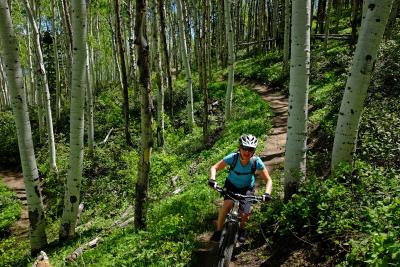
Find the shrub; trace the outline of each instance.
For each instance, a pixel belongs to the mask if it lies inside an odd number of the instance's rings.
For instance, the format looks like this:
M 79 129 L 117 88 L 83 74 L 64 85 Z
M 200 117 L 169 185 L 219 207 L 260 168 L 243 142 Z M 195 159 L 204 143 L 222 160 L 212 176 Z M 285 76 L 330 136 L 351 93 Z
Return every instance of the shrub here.
M 10 226 L 16 222 L 19 219 L 21 211 L 21 206 L 14 192 L 10 191 L 4 183 L 0 179 L 0 236 L 4 235 L 8 231 Z
M 341 165 L 329 176 L 324 179 L 320 178 L 310 178 L 303 184 L 298 193 L 294 195 L 290 202 L 277 207 L 272 215 L 279 223 L 281 236 L 293 233 L 299 236 L 310 235 L 316 240 L 322 240 L 326 244 L 327 240 L 336 255 L 342 255 L 342 266 L 359 266 L 365 264 L 376 266 L 387 266 L 399 262 L 400 213 L 398 196 L 400 192 L 400 175 L 394 171 L 389 171 L 383 168 L 376 168 L 364 162 L 357 161 L 354 168 L 348 165 Z
M 357 153 L 358 157 L 375 165 L 382 166 L 389 168 L 393 168 L 400 169 L 400 146 L 399 142 L 400 138 L 400 105 L 397 97 L 387 97 L 377 96 L 373 99 L 370 99 L 364 109 L 363 117 L 360 123 L 359 136 L 357 147 Z

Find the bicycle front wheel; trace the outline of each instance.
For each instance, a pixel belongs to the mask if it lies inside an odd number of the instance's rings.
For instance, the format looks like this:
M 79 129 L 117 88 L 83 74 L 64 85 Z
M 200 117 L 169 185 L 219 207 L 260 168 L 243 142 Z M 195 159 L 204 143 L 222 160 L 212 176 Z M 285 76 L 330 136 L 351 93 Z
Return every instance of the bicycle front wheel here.
M 238 230 L 239 226 L 238 223 L 234 222 L 227 222 L 225 225 L 221 238 L 221 239 L 218 252 L 218 267 L 228 267 L 231 261 L 231 259 L 238 235 Z

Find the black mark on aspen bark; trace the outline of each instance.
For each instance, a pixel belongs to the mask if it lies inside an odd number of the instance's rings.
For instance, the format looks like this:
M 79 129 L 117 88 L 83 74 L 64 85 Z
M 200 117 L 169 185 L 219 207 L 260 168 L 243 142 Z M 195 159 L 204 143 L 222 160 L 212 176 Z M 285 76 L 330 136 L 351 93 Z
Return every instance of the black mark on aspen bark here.
M 70 202 L 73 204 L 77 202 L 77 197 L 75 196 L 71 196 L 70 198 Z

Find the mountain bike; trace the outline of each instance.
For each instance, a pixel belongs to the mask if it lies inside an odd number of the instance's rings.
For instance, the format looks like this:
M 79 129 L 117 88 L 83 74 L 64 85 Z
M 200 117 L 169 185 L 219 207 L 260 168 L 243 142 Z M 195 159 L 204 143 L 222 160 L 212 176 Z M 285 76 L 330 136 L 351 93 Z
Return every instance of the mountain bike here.
M 233 200 L 234 204 L 233 208 L 229 212 L 226 217 L 219 244 L 217 253 L 216 266 L 221 267 L 228 267 L 230 263 L 234 248 L 235 248 L 238 236 L 240 220 L 239 210 L 239 206 L 241 201 L 249 201 L 253 203 L 262 201 L 262 196 L 245 195 L 237 194 L 230 191 L 224 188 L 218 186 L 215 188 L 223 197 L 227 197 Z

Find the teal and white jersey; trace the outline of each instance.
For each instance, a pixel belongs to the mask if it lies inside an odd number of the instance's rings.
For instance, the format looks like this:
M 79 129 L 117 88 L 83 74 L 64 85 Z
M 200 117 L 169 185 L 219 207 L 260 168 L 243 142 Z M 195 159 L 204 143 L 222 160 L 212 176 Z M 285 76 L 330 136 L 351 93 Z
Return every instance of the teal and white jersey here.
M 256 170 L 264 170 L 265 166 L 261 159 L 257 156 L 253 156 L 250 160 L 247 165 L 243 166 L 240 161 L 240 157 L 238 154 L 238 159 L 232 171 L 230 171 L 227 179 L 234 185 L 238 188 L 254 187 L 254 176 L 252 172 L 252 166 L 255 159 L 256 162 Z M 231 165 L 233 161 L 235 156 L 238 152 L 230 154 L 223 158 L 224 162 L 229 166 Z

